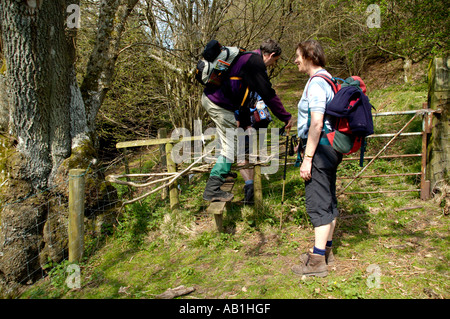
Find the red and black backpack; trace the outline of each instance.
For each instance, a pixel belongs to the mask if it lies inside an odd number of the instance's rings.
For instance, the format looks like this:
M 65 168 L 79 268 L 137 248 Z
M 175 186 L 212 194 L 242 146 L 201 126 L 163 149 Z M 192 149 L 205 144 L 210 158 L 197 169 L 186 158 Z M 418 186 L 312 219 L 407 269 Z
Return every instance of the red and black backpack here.
M 373 122 L 371 110 L 374 107 L 370 104 L 369 99 L 366 95 L 366 88 L 365 84 L 360 77 L 356 76 L 349 77 L 345 80 L 338 78 L 331 78 L 323 74 L 317 74 L 312 77 L 321 77 L 329 83 L 335 95 L 330 103 L 326 106 L 325 114 L 331 116 L 333 129 L 330 130 L 324 125 L 326 136 L 331 146 L 336 150 L 346 155 L 351 154 L 358 151 L 364 143 L 365 137 L 374 133 L 373 128 Z

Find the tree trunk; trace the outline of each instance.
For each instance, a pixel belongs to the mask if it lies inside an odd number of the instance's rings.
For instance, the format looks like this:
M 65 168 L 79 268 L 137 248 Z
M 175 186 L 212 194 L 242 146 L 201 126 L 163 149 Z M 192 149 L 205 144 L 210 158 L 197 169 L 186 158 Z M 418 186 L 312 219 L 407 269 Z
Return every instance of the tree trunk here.
M 29 7 L 25 1 L 16 1 L 8 0 L 1 3 L 0 10 L 8 84 L 10 92 L 10 116 L 12 123 L 11 128 L 13 134 L 17 140 L 17 149 L 24 157 L 24 165 L 21 169 L 22 175 L 31 185 L 34 190 L 45 189 L 51 173 L 70 153 L 70 121 L 69 112 L 70 92 L 69 88 L 71 70 L 73 69 L 74 48 L 70 37 L 66 36 L 64 28 L 65 20 L 65 1 L 48 1 L 36 8 Z
M 0 297 L 3 284 L 23 283 L 43 273 L 38 269 L 50 261 L 61 262 L 67 252 L 67 188 L 68 170 L 72 168 L 90 168 L 86 202 L 86 216 L 111 203 L 114 198 L 114 189 L 108 184 L 99 186 L 104 180 L 100 170 L 93 171 L 93 159 L 97 156 L 93 145 L 95 125 L 95 118 L 113 78 L 114 68 L 121 37 L 128 17 L 138 0 L 101 0 L 97 44 L 91 56 L 81 90 L 78 85 L 74 66 L 76 29 L 71 29 L 66 25 L 67 9 L 68 4 L 79 4 L 79 0 L 30 1 L 3 0 L 0 4 L 0 26 L 6 70 L 5 77 L 0 78 L 6 85 L 0 85 L 1 126 L 4 134 L 0 135 L 1 155 L 0 167 L 5 169 L 7 178 L 1 181 L 0 196 Z M 5 117 L 6 121 L 9 132 L 5 132 Z
M 95 129 L 95 118 L 113 81 L 116 61 L 120 50 L 121 37 L 124 31 L 127 20 L 138 0 L 102 0 L 100 4 L 99 21 L 95 46 L 91 54 L 81 88 L 82 97 L 85 103 L 88 130 L 92 133 Z
M 65 32 L 66 1 L 25 1 L 5 0 L 0 3 L 0 18 L 4 56 L 6 67 L 6 81 L 9 91 L 9 128 L 15 142 L 9 145 L 9 154 L 5 165 L 9 178 L 6 185 L 2 185 L 1 194 L 2 209 L 1 214 L 0 250 L 4 254 L 0 264 L 0 281 L 19 281 L 32 278 L 33 271 L 40 266 L 40 258 L 31 258 L 39 255 L 39 250 L 43 248 L 42 232 L 49 204 L 44 192 L 50 186 L 59 166 L 71 154 L 71 120 L 70 116 L 71 88 L 73 73 L 75 52 L 73 37 Z

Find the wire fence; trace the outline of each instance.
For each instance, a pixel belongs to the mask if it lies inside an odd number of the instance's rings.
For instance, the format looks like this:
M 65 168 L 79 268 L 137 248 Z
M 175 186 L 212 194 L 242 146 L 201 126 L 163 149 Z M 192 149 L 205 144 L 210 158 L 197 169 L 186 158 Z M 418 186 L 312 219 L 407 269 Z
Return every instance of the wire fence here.
M 7 287 L 9 283 L 30 284 L 47 276 L 49 271 L 56 265 L 69 260 L 69 183 L 74 177 L 69 175 L 64 181 L 38 193 L 28 195 L 10 202 L 1 203 L 0 246 L 0 296 L 2 283 Z M 85 209 L 83 213 L 84 237 L 96 238 L 108 229 L 115 223 L 121 202 L 117 194 L 117 190 L 104 180 L 104 169 L 94 170 L 91 166 L 82 171 L 82 176 L 86 183 L 83 199 Z M 9 181 L 5 180 L 4 184 Z

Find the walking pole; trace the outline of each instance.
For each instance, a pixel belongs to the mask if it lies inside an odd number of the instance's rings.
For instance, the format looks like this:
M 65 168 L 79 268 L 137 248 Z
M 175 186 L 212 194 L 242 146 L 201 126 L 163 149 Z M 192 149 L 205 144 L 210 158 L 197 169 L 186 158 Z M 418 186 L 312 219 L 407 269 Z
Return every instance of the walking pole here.
M 280 218 L 280 230 L 282 227 L 283 207 L 285 191 L 286 178 L 287 160 L 288 151 L 289 143 L 289 132 L 290 131 L 286 132 L 286 144 L 285 155 L 284 170 L 283 175 L 282 194 L 282 201 L 281 199 L 282 208 Z

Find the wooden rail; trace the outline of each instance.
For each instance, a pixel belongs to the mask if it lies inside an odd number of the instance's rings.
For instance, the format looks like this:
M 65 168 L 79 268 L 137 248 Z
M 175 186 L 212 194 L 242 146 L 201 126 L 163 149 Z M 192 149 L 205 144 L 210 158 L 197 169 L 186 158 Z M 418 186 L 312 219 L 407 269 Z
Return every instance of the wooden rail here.
M 166 144 L 175 144 L 179 142 L 183 142 L 201 140 L 209 140 L 214 138 L 214 135 L 203 135 L 201 136 L 195 136 L 179 138 L 162 138 L 154 139 L 136 140 L 132 141 L 120 142 L 116 144 L 116 148 L 120 149 L 123 148 L 137 147 L 148 146 L 152 146 Z
M 160 129 L 158 132 L 158 138 L 156 139 L 137 140 L 117 143 L 115 148 L 122 149 L 136 147 L 160 145 L 160 150 L 162 163 L 167 169 L 167 173 L 177 173 L 177 167 L 172 158 L 171 154 L 174 144 L 181 142 L 186 142 L 211 140 L 215 138 L 215 135 L 210 135 L 192 136 L 180 138 L 175 138 L 167 137 L 166 129 Z M 218 231 L 223 231 L 222 220 L 223 220 L 223 216 L 230 204 L 226 202 L 212 202 L 207 210 L 207 212 L 214 215 L 216 224 Z M 261 164 L 255 163 L 254 165 L 254 204 L 256 208 L 261 207 L 263 198 L 262 193 Z M 172 183 L 169 187 L 169 192 L 170 208 L 174 210 L 178 209 L 180 204 L 178 194 L 178 188 L 176 183 Z M 226 192 L 228 188 L 231 193 L 234 183 L 225 183 L 222 187 Z M 257 149 L 258 142 L 252 144 L 254 148 L 253 154 L 258 154 Z M 126 158 L 126 151 L 124 154 Z

